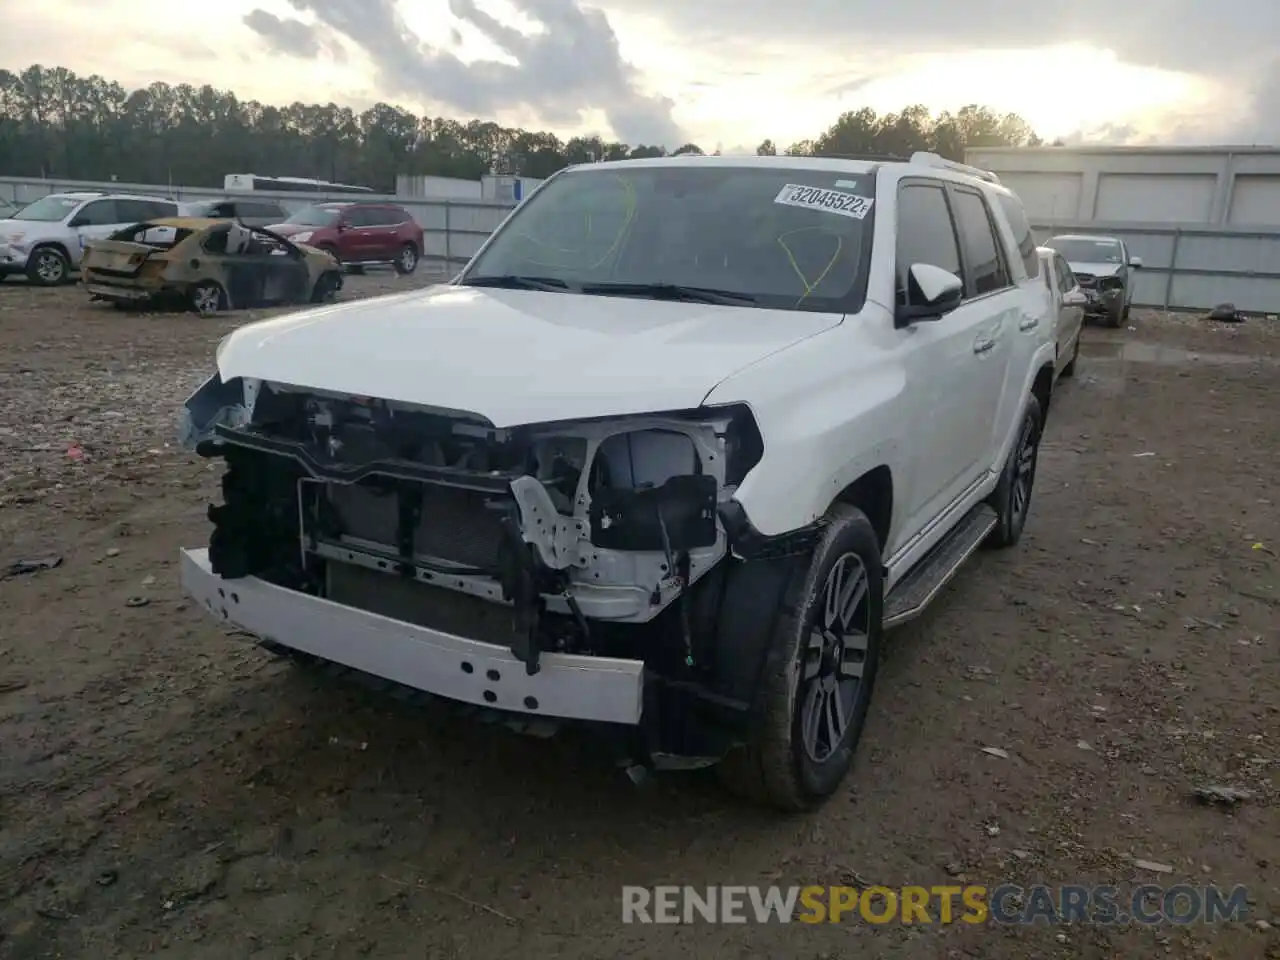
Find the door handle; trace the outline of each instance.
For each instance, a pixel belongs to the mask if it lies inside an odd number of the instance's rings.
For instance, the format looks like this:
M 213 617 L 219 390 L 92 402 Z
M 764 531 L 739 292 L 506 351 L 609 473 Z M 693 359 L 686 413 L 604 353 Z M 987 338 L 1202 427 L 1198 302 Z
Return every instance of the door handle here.
M 1027 332 L 1033 330 L 1039 325 L 1040 319 L 1038 316 L 1025 316 L 1020 320 L 1018 329 L 1022 332 Z
M 979 355 L 984 354 L 992 350 L 995 345 L 995 339 L 980 339 L 974 342 L 973 349 L 974 353 Z

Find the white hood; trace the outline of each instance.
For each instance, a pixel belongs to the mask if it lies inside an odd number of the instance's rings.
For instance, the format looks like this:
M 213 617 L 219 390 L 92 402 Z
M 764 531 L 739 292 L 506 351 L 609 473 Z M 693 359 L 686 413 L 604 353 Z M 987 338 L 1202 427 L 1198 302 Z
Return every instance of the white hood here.
M 1069 261 L 1069 265 L 1073 273 L 1079 273 L 1091 275 L 1098 277 L 1104 277 L 1116 275 L 1120 270 L 1123 264 L 1108 262 L 1089 262 Z
M 720 381 L 758 360 L 840 323 L 840 315 L 543 292 L 440 286 L 431 289 L 337 305 L 250 324 L 232 333 L 218 349 L 218 367 L 223 380 L 244 377 L 359 396 L 375 397 L 481 415 L 497 426 L 696 408 Z

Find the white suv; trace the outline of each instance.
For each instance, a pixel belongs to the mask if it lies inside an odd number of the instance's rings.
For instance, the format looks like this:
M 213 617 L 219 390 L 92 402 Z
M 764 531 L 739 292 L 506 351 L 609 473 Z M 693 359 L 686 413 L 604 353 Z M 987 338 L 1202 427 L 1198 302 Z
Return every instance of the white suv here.
M 63 284 L 78 267 L 85 243 L 103 238 L 134 223 L 179 215 L 178 203 L 163 198 L 94 192 L 72 192 L 47 195 L 10 214 L 8 219 L 0 220 L 0 280 L 9 275 L 24 275 L 33 283 L 49 286 Z
M 182 551 L 184 588 L 224 622 L 261 637 L 268 645 L 527 720 L 534 717 L 595 721 L 618 735 L 637 767 L 719 763 L 731 785 L 783 809 L 807 808 L 835 792 L 849 768 L 870 700 L 885 630 L 920 613 L 979 544 L 1013 545 L 1025 525 L 1054 371 L 1053 324 L 1031 232 L 1018 199 L 988 174 L 923 153 L 904 163 L 790 157 L 672 158 L 581 165 L 554 175 L 508 218 L 450 285 L 313 310 L 242 327 L 218 345 L 217 371 L 186 403 L 181 434 L 201 455 L 227 461 L 208 548 Z

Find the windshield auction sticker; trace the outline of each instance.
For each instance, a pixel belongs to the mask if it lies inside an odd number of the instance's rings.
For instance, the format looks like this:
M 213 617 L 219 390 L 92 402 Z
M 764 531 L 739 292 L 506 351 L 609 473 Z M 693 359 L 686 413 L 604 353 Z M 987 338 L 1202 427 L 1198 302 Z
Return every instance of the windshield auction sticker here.
M 774 203 L 824 211 L 861 220 L 865 218 L 872 208 L 873 200 L 856 194 L 831 189 L 791 184 L 786 184 L 775 198 Z

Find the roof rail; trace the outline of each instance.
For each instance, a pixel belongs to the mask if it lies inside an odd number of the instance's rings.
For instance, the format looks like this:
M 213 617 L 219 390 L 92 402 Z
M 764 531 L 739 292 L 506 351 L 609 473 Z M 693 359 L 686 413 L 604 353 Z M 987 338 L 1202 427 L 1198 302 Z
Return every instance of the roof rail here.
M 990 183 L 1000 184 L 1001 180 L 995 173 L 966 164 L 949 160 L 935 153 L 922 151 L 916 151 L 910 158 L 910 163 L 944 169 L 948 169 L 980 179 Z

